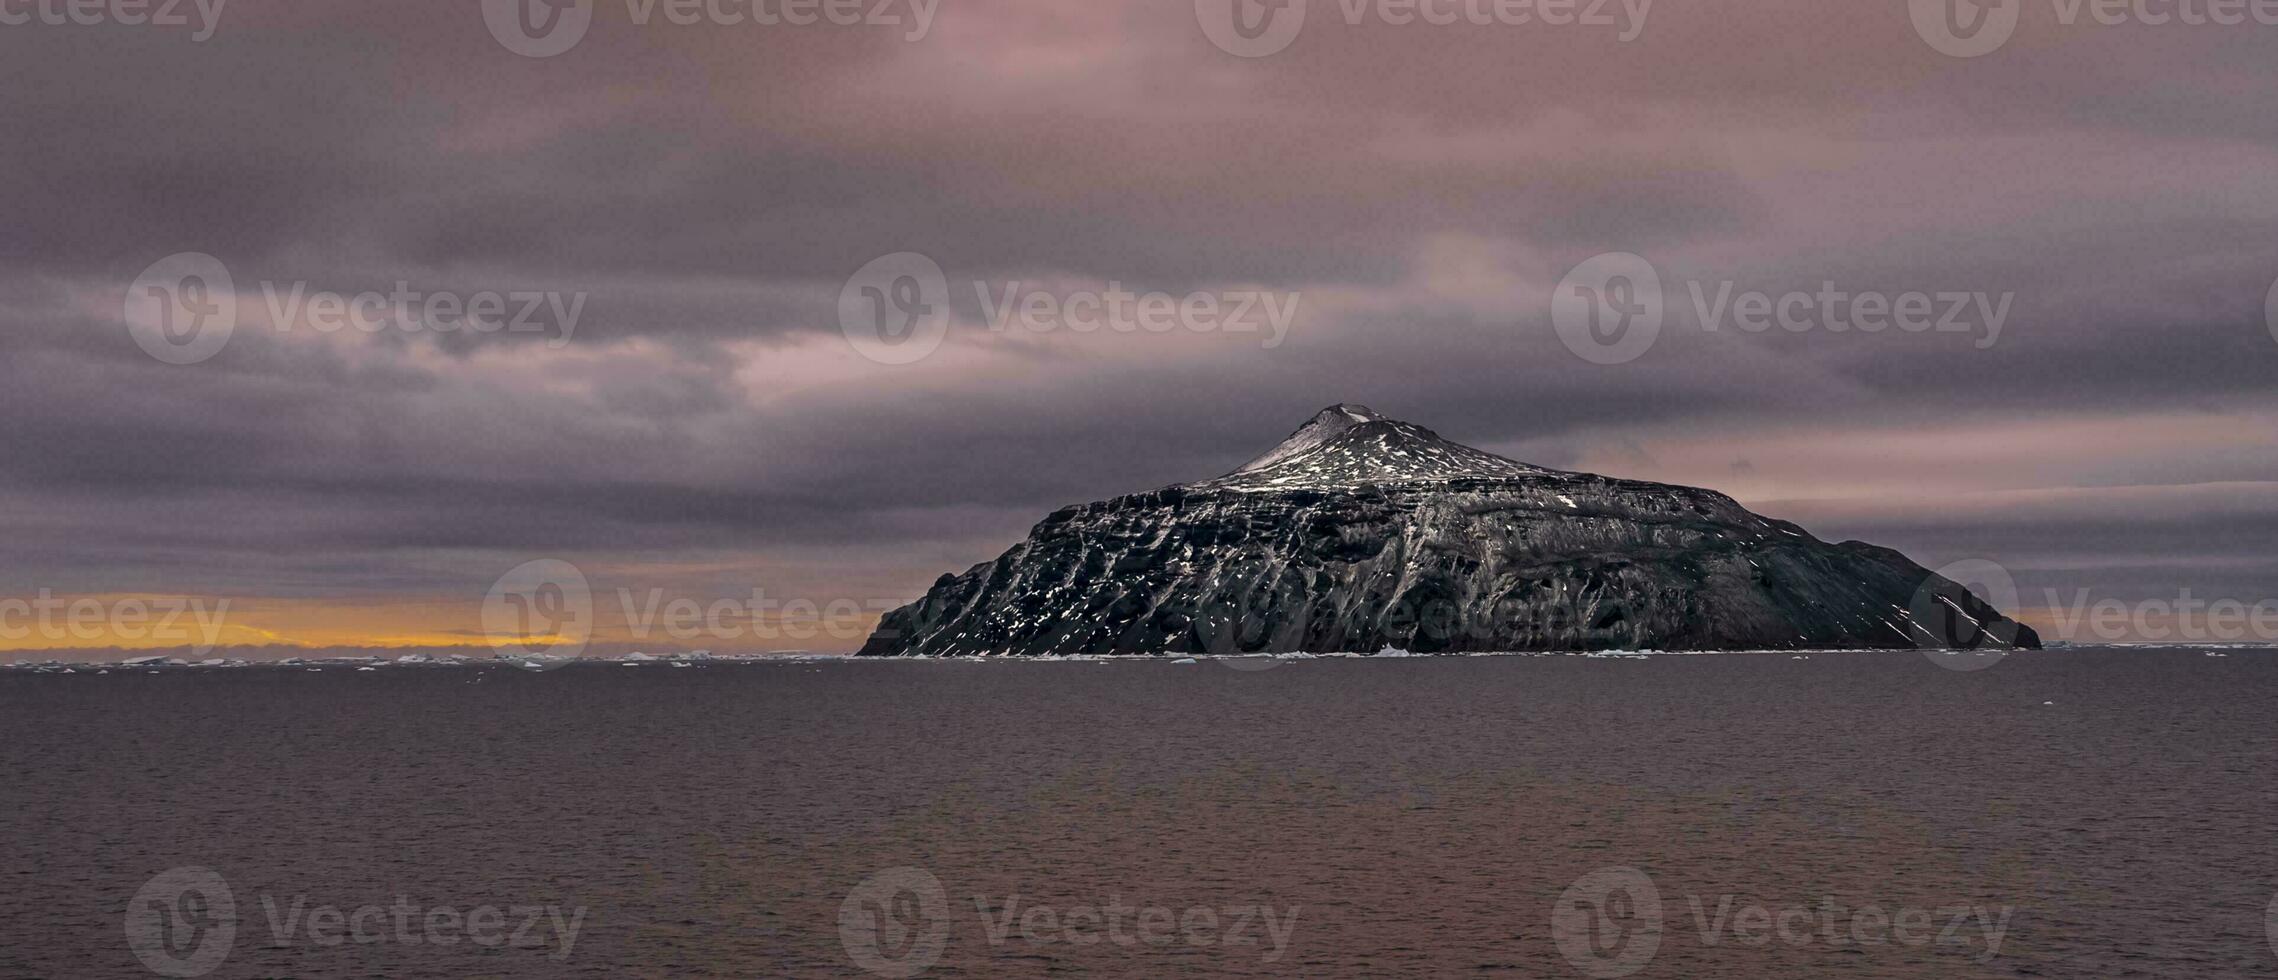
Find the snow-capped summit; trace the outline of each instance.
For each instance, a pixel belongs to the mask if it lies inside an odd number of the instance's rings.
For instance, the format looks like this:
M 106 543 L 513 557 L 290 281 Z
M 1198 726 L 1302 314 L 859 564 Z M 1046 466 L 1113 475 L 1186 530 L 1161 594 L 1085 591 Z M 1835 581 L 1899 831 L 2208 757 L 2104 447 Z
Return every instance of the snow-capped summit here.
M 1324 409 L 1268 452 L 1238 468 L 1235 473 L 1244 473 L 1266 468 L 1318 448 L 1333 438 L 1361 424 L 1388 420 L 1362 405 L 1338 404 Z
M 1792 524 L 1759 516 L 1715 491 L 1544 469 L 1445 440 L 1430 430 L 1348 403 L 1324 409 L 1271 450 L 1223 477 L 1061 509 L 998 559 L 938 579 L 922 599 L 885 615 L 862 655 L 1055 655 L 1418 651 L 1754 650 L 1911 647 L 2038 647 L 2038 637 L 1964 589 L 1892 551 L 1859 542 L 1825 543 Z
M 1512 460 L 1444 439 L 1430 429 L 1381 415 L 1361 405 L 1340 404 L 1324 409 L 1271 450 L 1225 476 L 1194 485 L 1198 487 L 1245 490 L 1330 489 L 1373 484 L 1397 484 L 1554 475 L 1555 471 Z

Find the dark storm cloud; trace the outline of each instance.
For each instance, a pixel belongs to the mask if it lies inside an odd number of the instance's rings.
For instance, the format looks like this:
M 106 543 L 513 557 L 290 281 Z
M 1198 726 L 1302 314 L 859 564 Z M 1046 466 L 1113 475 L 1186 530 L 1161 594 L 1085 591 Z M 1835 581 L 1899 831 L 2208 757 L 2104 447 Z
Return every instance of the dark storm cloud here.
M 0 489 L 11 587 L 223 589 L 275 596 L 480 589 L 494 560 L 515 554 L 762 555 L 817 583 L 839 576 L 913 593 L 938 572 L 989 556 L 1054 507 L 1224 472 L 1332 401 L 1355 401 L 1539 463 L 1714 485 L 1931 555 L 1975 551 L 2144 589 L 2153 566 L 2235 583 L 2243 548 L 2272 540 L 2267 512 L 2230 512 L 2186 492 L 2088 548 L 2095 521 L 2036 497 L 1982 520 L 1953 514 L 1940 494 L 2278 481 L 2278 458 L 2260 435 L 2177 436 L 2269 424 L 2278 354 L 2261 306 L 2278 266 L 2278 128 L 2248 106 L 2278 80 L 2270 31 L 2029 29 L 1999 55 L 1962 63 L 1927 50 L 1896 3 L 1862 10 L 1799 1 L 1656 9 L 1638 41 L 1510 28 L 1346 27 L 1328 7 L 1286 53 L 1249 62 L 1211 48 L 1184 4 L 947 3 L 925 42 L 867 29 L 637 28 L 605 1 L 584 44 L 548 61 L 512 56 L 487 34 L 475 4 L 232 3 L 211 42 L 120 27 L 0 30 L 0 163 L 16 178 L 0 186 Z M 1006 334 L 990 329 L 973 283 L 1049 289 L 1284 290 L 1303 300 L 1284 344 L 1238 335 Z M 1690 281 L 1764 290 L 1979 290 L 2016 297 L 1998 343 L 1935 335 L 1702 331 L 1687 311 Z M 425 291 L 544 290 L 585 301 L 572 336 L 317 332 L 268 323 L 263 286 L 356 293 L 403 283 Z M 1585 364 L 1549 328 L 1549 290 L 1574 263 L 1608 250 L 1640 252 L 1661 269 L 1673 314 L 1660 343 L 1628 365 Z M 946 270 L 959 321 L 934 357 L 899 368 L 855 358 L 835 326 L 839 286 L 866 261 L 896 251 L 925 252 Z M 202 365 L 166 366 L 140 352 L 118 319 L 125 284 L 157 257 L 188 250 L 221 257 L 238 284 L 241 323 L 227 350 Z M 1908 426 L 1963 444 L 1997 431 L 2015 453 L 1910 443 L 1832 473 L 1794 460 Z M 2109 438 L 2064 457 L 2037 448 L 2109 422 Z

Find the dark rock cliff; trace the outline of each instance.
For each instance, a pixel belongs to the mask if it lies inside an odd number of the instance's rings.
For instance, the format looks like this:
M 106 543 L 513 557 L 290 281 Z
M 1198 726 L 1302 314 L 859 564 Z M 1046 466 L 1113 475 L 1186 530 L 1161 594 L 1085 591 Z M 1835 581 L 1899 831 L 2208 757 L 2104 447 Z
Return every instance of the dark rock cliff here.
M 1892 550 L 1855 542 L 1827 544 L 1789 523 L 1763 518 L 1714 491 L 1547 470 L 1450 442 L 1425 429 L 1342 404 L 1325 410 L 1269 453 L 1225 477 L 1060 510 L 999 559 L 937 581 L 920 601 L 887 614 L 861 655 L 1020 655 L 1411 651 L 1415 652 L 2039 647 L 2033 632 Z

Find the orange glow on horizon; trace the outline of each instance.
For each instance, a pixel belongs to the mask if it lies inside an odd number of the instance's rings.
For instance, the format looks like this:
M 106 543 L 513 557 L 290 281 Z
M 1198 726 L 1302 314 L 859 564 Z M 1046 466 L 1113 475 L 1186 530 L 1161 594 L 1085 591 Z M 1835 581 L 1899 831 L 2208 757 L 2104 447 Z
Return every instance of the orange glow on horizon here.
M 0 653 L 250 647 L 319 650 L 334 648 L 402 649 L 463 648 L 483 651 L 521 646 L 541 649 L 580 640 L 589 645 L 651 645 L 660 651 L 715 649 L 723 652 L 850 651 L 859 646 L 875 626 L 878 612 L 851 608 L 754 611 L 735 599 L 668 600 L 657 604 L 623 604 L 615 596 L 597 595 L 583 623 L 531 623 L 527 629 L 485 632 L 483 602 L 462 597 L 304 598 L 225 597 L 119 593 L 69 594 L 44 592 L 30 596 L 0 596 Z

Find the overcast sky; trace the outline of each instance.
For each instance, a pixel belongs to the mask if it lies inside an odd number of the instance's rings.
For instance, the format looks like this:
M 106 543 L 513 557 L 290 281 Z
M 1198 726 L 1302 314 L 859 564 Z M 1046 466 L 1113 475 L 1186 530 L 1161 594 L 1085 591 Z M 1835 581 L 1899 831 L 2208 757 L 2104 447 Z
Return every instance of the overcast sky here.
M 1006 548 L 1052 508 L 1228 471 L 1333 402 L 1359 402 L 1467 443 L 1544 465 L 1717 488 L 1829 540 L 1864 537 L 1929 565 L 1985 557 L 2013 571 L 2027 598 L 2278 597 L 2278 337 L 2265 311 L 2278 266 L 2278 26 L 2061 23 L 2061 4 L 2029 0 L 1999 51 L 1955 58 L 1923 37 L 1903 0 L 1657 3 L 1640 25 L 1497 22 L 1405 23 L 1321 0 L 1281 51 L 1242 58 L 1205 31 L 1214 0 L 938 0 L 921 32 L 911 4 L 864 1 L 902 24 L 676 24 L 601 0 L 577 44 L 545 58 L 516 53 L 471 1 L 231 0 L 203 41 L 196 26 L 47 23 L 33 19 L 0 32 L 0 505 L 0 593 L 231 597 L 236 643 L 432 642 L 479 635 L 478 607 L 501 573 L 533 558 L 575 562 L 599 593 L 894 603 Z M 1972 306 L 1956 331 L 1834 330 L 1815 307 L 1801 330 L 1701 324 L 1694 297 L 1828 289 L 1844 294 L 1965 293 L 2006 307 L 1997 333 Z M 1568 271 L 1606 252 L 1636 253 L 1659 273 L 1667 307 L 1658 340 L 1632 360 L 1594 364 L 1554 331 L 1550 303 Z M 952 319 L 937 349 L 908 364 L 868 358 L 847 339 L 839 296 L 866 263 L 910 251 L 942 269 Z M 1281 330 L 994 329 L 990 301 L 1037 291 L 1050 311 L 1109 286 L 1233 305 L 1258 296 L 1289 304 Z M 210 254 L 228 271 L 237 308 L 226 346 L 193 364 L 154 358 L 129 328 L 129 284 L 176 253 Z M 396 289 L 424 294 L 551 293 L 533 331 L 445 332 L 416 317 L 376 332 L 322 329 L 293 296 Z M 852 649 L 840 636 L 755 645 Z

